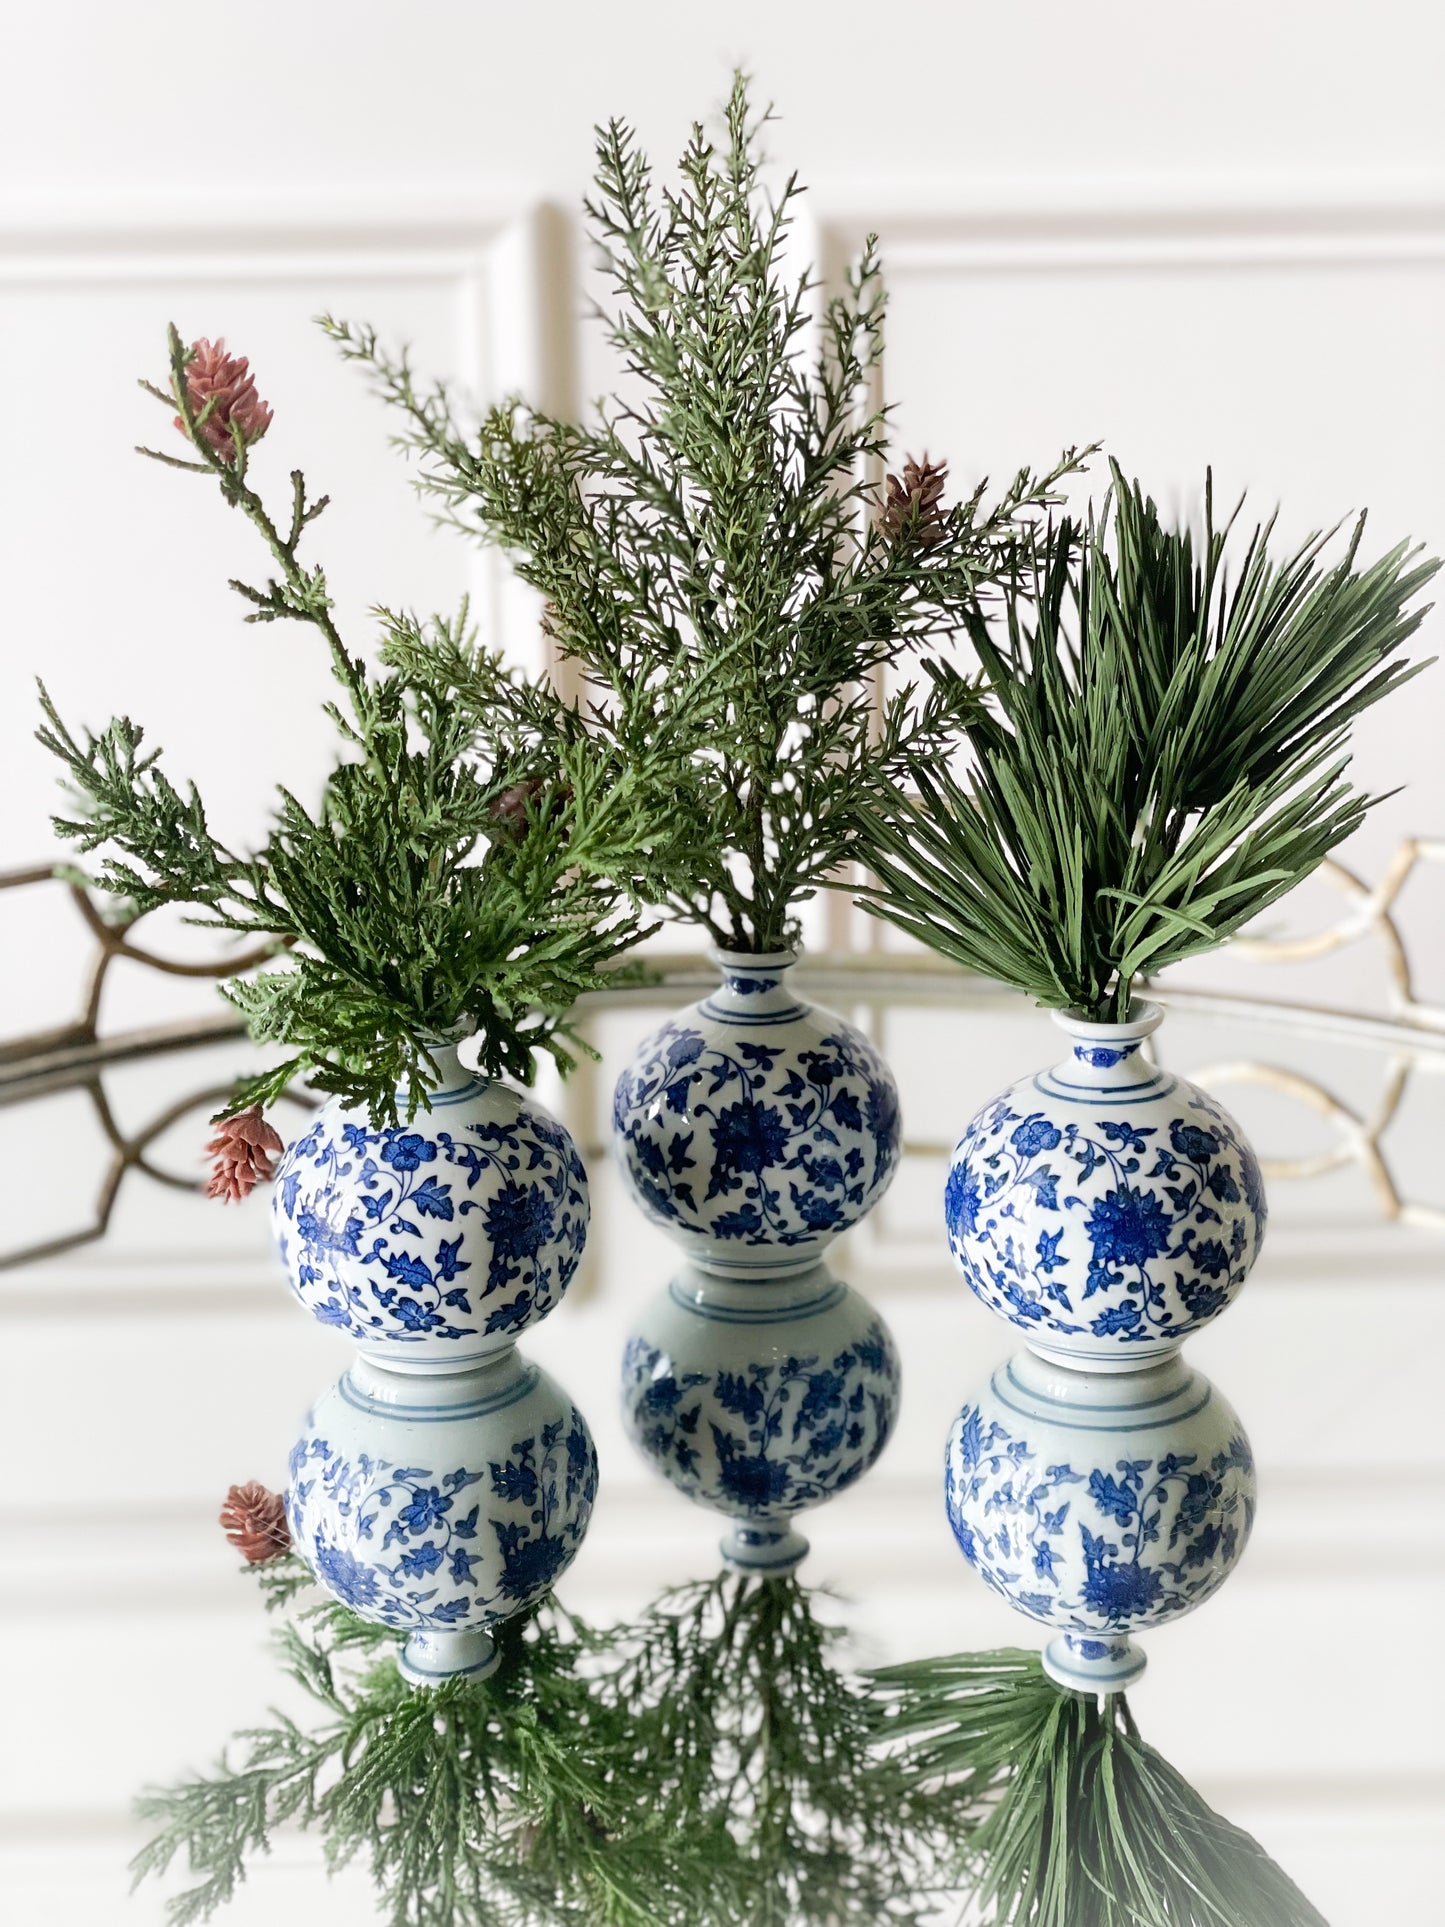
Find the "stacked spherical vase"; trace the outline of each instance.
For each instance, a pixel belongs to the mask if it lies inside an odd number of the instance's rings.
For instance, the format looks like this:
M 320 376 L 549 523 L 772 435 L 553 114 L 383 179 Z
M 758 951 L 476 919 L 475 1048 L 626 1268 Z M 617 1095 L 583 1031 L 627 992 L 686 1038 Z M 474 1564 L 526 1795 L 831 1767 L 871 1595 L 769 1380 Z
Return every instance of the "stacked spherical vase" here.
M 275 1177 L 272 1219 L 295 1295 L 322 1322 L 345 1332 L 357 1346 L 354 1363 L 318 1402 L 291 1454 L 286 1504 L 294 1544 L 322 1586 L 363 1618 L 406 1632 L 400 1668 L 413 1685 L 490 1672 L 497 1658 L 490 1629 L 543 1597 L 575 1555 L 588 1523 L 598 1482 L 595 1452 L 586 1422 L 565 1391 L 517 1352 L 516 1339 L 558 1304 L 579 1262 L 589 1225 L 587 1176 L 569 1134 L 527 1095 L 465 1070 L 452 1038 L 428 1044 L 439 1074 L 412 1120 L 381 1126 L 334 1099 L 288 1149 Z
M 1071 1044 L 1062 1063 L 1011 1087 L 974 1117 L 953 1153 L 944 1208 L 953 1259 L 980 1300 L 1021 1329 L 1027 1343 L 962 1410 L 947 1443 L 946 1494 L 949 1519 L 961 1550 L 989 1586 L 1055 1634 L 1044 1653 L 1044 1667 L 1059 1684 L 1099 1694 L 1124 1688 L 1146 1664 L 1132 1635 L 1189 1611 L 1215 1592 L 1240 1558 L 1254 1518 L 1255 1484 L 1250 1446 L 1233 1408 L 1182 1358 L 1182 1342 L 1232 1303 L 1261 1247 L 1266 1213 L 1257 1160 L 1233 1120 L 1200 1089 L 1149 1064 L 1141 1047 L 1162 1020 L 1159 1006 L 1136 1001 L 1131 1021 L 1108 1025 L 1054 1013 Z
M 842 1018 L 801 1001 L 787 982 L 795 953 L 719 954 L 721 986 L 647 1037 L 615 1086 L 614 1133 L 620 1163 L 644 1212 L 669 1232 L 686 1254 L 682 1268 L 634 1329 L 624 1359 L 624 1417 L 637 1447 L 682 1493 L 733 1521 L 722 1550 L 733 1569 L 762 1574 L 790 1573 L 808 1550 L 793 1517 L 849 1486 L 875 1462 L 892 1432 L 899 1398 L 898 1356 L 886 1327 L 864 1297 L 834 1277 L 823 1258 L 830 1244 L 873 1206 L 894 1176 L 900 1148 L 897 1090 L 890 1071 L 866 1038 Z

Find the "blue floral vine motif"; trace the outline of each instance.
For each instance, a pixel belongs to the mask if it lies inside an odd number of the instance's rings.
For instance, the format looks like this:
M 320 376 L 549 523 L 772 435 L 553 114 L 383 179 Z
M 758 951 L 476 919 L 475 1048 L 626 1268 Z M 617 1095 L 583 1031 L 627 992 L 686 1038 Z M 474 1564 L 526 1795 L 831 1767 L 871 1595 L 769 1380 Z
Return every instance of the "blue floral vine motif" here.
M 851 1485 L 875 1463 L 892 1434 L 901 1386 L 898 1360 L 885 1326 L 876 1318 L 848 1344 L 827 1358 L 820 1354 L 786 1356 L 779 1361 L 750 1363 L 738 1370 L 688 1371 L 641 1335 L 629 1340 L 623 1363 L 624 1415 L 634 1441 L 679 1491 L 732 1517 L 765 1519 L 815 1505 Z
M 1039 1467 L 1030 1444 L 976 1406 L 965 1406 L 951 1437 L 945 1473 L 946 1510 L 958 1546 L 989 1587 L 1036 1619 L 1080 1633 L 1137 1628 L 1189 1610 L 1215 1591 L 1242 1551 L 1254 1522 L 1253 1459 L 1247 1439 L 1238 1430 L 1203 1464 L 1196 1452 L 1120 1458 L 1107 1467 L 1058 1462 Z M 1070 1557 L 1071 1533 L 1081 1560 Z
M 651 1037 L 615 1087 L 613 1123 L 625 1167 L 644 1209 L 656 1220 L 698 1239 L 761 1246 L 802 1247 L 822 1243 L 863 1216 L 892 1178 L 901 1149 L 897 1091 L 887 1067 L 860 1032 L 840 1022 L 811 1047 L 744 1036 L 712 1040 L 686 1023 L 669 1022 Z
M 290 1146 L 277 1176 L 272 1206 L 281 1252 L 300 1298 L 320 1321 L 344 1329 L 355 1339 L 413 1344 L 422 1340 L 463 1341 L 481 1334 L 514 1334 L 547 1314 L 569 1287 L 586 1242 L 588 1207 L 585 1171 L 569 1134 L 546 1114 L 519 1104 L 510 1117 L 439 1127 L 434 1120 L 376 1130 L 354 1119 L 339 1122 L 325 1110 L 304 1136 Z
M 1224 1309 L 1240 1287 L 1263 1239 L 1265 1204 L 1258 1162 L 1230 1119 L 1193 1087 L 1180 1086 L 1187 1111 L 1151 1124 L 1127 1115 L 1076 1120 L 1018 1106 L 1019 1089 L 990 1105 L 972 1122 L 954 1153 L 945 1189 L 945 1217 L 952 1254 L 971 1287 L 983 1301 L 1026 1330 L 1136 1345 L 1179 1340 Z
M 515 1440 L 507 1456 L 475 1470 L 464 1465 L 440 1473 L 427 1467 L 393 1465 L 362 1452 L 349 1459 L 321 1437 L 303 1438 L 292 1452 L 286 1508 L 295 1542 L 325 1587 L 363 1617 L 398 1628 L 431 1630 L 507 1617 L 547 1592 L 575 1554 L 590 1516 L 597 1488 L 596 1450 L 578 1411 L 543 1426 L 537 1435 Z

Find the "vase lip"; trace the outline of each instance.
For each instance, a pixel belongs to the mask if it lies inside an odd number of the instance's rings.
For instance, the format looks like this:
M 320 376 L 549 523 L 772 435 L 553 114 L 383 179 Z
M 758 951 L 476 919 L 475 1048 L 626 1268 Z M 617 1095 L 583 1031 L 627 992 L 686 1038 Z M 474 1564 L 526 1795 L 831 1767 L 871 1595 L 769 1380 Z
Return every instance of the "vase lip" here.
M 475 1036 L 477 1027 L 471 1018 L 464 1018 L 449 1026 L 439 1027 L 419 1027 L 415 1034 L 415 1041 L 424 1048 L 457 1046 Z
M 752 970 L 773 972 L 785 970 L 798 962 L 800 948 L 786 948 L 768 952 L 746 952 L 730 950 L 714 944 L 709 950 L 710 959 L 720 968 L 726 971 L 739 971 Z
M 1154 1032 L 1163 1021 L 1165 1013 L 1160 1005 L 1148 999 L 1133 999 L 1133 1015 L 1125 1022 L 1101 1022 L 1087 1017 L 1075 1007 L 1052 1010 L 1051 1015 L 1053 1022 L 1071 1037 L 1083 1042 L 1106 1044 L 1141 1040 Z

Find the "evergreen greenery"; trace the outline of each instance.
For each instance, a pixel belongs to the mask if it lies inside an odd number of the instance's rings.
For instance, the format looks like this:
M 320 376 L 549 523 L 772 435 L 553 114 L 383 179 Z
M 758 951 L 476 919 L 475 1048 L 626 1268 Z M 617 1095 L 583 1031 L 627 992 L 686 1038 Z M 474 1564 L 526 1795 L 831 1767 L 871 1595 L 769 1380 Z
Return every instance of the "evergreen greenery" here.
M 658 760 L 639 753 L 622 763 L 605 738 L 576 718 L 568 731 L 545 727 L 545 701 L 468 636 L 465 612 L 451 622 L 377 610 L 384 643 L 380 672 L 349 652 L 336 627 L 324 572 L 299 558 L 303 534 L 326 506 L 294 471 L 289 521 L 276 523 L 248 476 L 250 449 L 238 430 L 229 454 L 214 449 L 186 387 L 191 352 L 170 330 L 170 388 L 146 387 L 179 414 L 198 460 L 155 459 L 209 476 L 264 537 L 278 572 L 262 585 L 233 582 L 256 622 L 301 621 L 321 633 L 343 696 L 328 709 L 343 746 L 314 813 L 283 788 L 270 834 L 257 852 L 232 852 L 212 834 L 197 786 L 173 783 L 128 717 L 77 739 L 41 689 L 47 721 L 38 736 L 65 764 L 81 806 L 55 826 L 84 851 L 106 851 L 96 882 L 140 910 L 187 904 L 207 926 L 274 938 L 283 956 L 276 966 L 225 988 L 258 1039 L 281 1041 L 293 1054 L 237 1091 L 234 1108 L 273 1099 L 297 1073 L 391 1121 L 397 1088 L 434 1069 L 424 1038 L 462 1028 L 477 1033 L 480 1068 L 530 1082 L 538 1049 L 570 1065 L 567 1011 L 645 931 L 631 906 L 642 870 L 666 863 L 672 829 L 657 799 Z M 434 672 L 437 659 L 466 657 L 466 702 Z M 412 677 L 391 657 L 409 651 L 426 657 L 429 674 Z M 478 718 L 485 718 L 486 756 L 475 754 Z
M 1343 751 L 1352 719 L 1417 673 L 1400 655 L 1427 610 L 1412 603 L 1438 566 L 1402 545 L 1369 566 L 1356 568 L 1363 516 L 1339 562 L 1325 563 L 1326 536 L 1313 538 L 1280 563 L 1268 555 L 1273 522 L 1255 530 L 1231 575 L 1225 552 L 1233 521 L 1217 529 L 1207 489 L 1203 542 L 1164 524 L 1154 503 L 1113 464 L 1113 488 L 1102 512 L 1080 527 L 1065 518 L 1035 534 L 997 615 L 974 607 L 966 625 L 982 666 L 985 702 L 958 713 L 973 762 L 962 777 L 917 754 L 905 759 L 913 790 L 868 807 L 868 861 L 879 880 L 864 906 L 966 966 L 1015 985 L 1046 1006 L 1073 1007 L 1096 1019 L 1125 1018 L 1135 979 L 1215 946 L 1295 885 L 1356 828 L 1374 801 L 1347 783 Z
M 630 383 L 588 426 L 554 418 L 514 400 L 490 411 L 469 440 L 443 387 L 420 388 L 405 357 L 387 354 L 370 328 L 324 320 L 345 355 L 365 365 L 405 421 L 400 440 L 422 457 L 421 485 L 459 526 L 508 550 L 520 575 L 545 595 L 551 636 L 584 677 L 588 713 L 602 715 L 626 766 L 667 758 L 670 814 L 686 834 L 687 864 L 648 872 L 654 897 L 734 951 L 773 952 L 796 939 L 796 907 L 853 855 L 864 805 L 887 788 L 905 752 L 934 754 L 969 701 L 963 684 L 940 681 L 920 706 L 904 688 L 878 706 L 869 682 L 920 642 L 947 638 L 964 608 L 1012 565 L 1019 534 L 1078 461 L 1072 450 L 1045 476 L 1022 470 L 991 506 L 981 485 L 966 501 L 943 507 L 941 466 L 914 464 L 879 487 L 887 418 L 871 399 L 885 313 L 878 254 L 870 239 L 844 291 L 813 314 L 815 282 L 784 264 L 800 186 L 791 176 L 774 199 L 762 189 L 761 127 L 741 74 L 734 82 L 721 146 L 696 125 L 675 187 L 658 187 L 630 129 L 616 120 L 598 132 L 596 190 L 586 212 L 616 306 L 602 317 Z M 492 697 L 453 653 L 440 670 L 484 721 Z M 400 658 L 418 674 L 417 651 Z
M 679 1831 L 727 1829 L 741 1876 L 697 1897 L 686 1917 L 690 1927 L 715 1927 L 717 1894 L 731 1906 L 738 1891 L 746 1927 L 910 1927 L 936 1918 L 936 1870 L 941 1845 L 931 1797 L 914 1776 L 873 1750 L 877 1712 L 873 1690 L 836 1656 L 844 1632 L 818 1615 L 815 1596 L 793 1576 L 759 1579 L 730 1574 L 671 1590 L 629 1633 L 627 1653 L 610 1686 L 620 1706 L 633 1708 L 637 1750 L 635 1772 L 649 1783 L 649 1802 L 665 1823 Z
M 234 1896 L 251 1862 L 286 1824 L 318 1832 L 332 1871 L 358 1858 L 366 1864 L 389 1927 L 669 1927 L 700 1918 L 744 1924 L 740 1868 L 720 1812 L 700 1813 L 682 1827 L 651 1804 L 649 1774 L 637 1771 L 631 1708 L 597 1684 L 610 1642 L 548 1601 L 530 1615 L 496 1629 L 503 1661 L 493 1676 L 413 1690 L 395 1668 L 399 1637 L 330 1603 L 310 1608 L 278 1636 L 285 1669 L 320 1709 L 321 1724 L 310 1728 L 276 1712 L 268 1724 L 241 1733 L 214 1771 L 144 1795 L 138 1811 L 157 1830 L 132 1864 L 136 1882 L 181 1862 L 200 1880 L 167 1902 L 172 1927 L 205 1920 Z M 310 1581 L 295 1555 L 258 1567 L 273 1604 L 285 1604 Z
M 955 1877 L 967 1883 L 979 1916 L 1005 1927 L 1327 1927 L 1323 1918 L 1251 1836 L 1216 1814 L 1138 1732 L 1123 1695 L 1099 1698 L 1063 1691 L 1044 1675 L 1036 1654 L 1009 1650 L 899 1665 L 875 1674 L 885 1707 L 879 1727 L 909 1778 L 954 1803 Z

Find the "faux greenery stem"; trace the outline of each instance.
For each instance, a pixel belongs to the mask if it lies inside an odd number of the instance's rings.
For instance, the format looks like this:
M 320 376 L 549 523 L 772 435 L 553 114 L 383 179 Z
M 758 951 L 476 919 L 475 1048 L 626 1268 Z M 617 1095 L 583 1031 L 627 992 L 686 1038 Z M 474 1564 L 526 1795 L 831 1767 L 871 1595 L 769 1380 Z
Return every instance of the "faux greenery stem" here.
M 843 290 L 826 299 L 808 274 L 791 272 L 785 259 L 801 186 L 793 175 L 770 197 L 764 186 L 761 116 L 736 77 L 720 142 L 695 125 L 675 186 L 659 188 L 630 128 L 616 120 L 597 131 L 595 191 L 585 210 L 613 303 L 600 319 L 631 386 L 584 425 L 511 401 L 487 411 L 474 435 L 462 429 L 444 386 L 419 386 L 406 357 L 383 350 L 373 329 L 327 318 L 322 324 L 401 416 L 401 443 L 421 458 L 420 486 L 461 529 L 508 552 L 518 573 L 546 597 L 548 633 L 585 682 L 584 707 L 605 721 L 624 761 L 647 755 L 668 761 L 668 814 L 685 829 L 686 862 L 648 871 L 654 898 L 731 950 L 771 952 L 795 941 L 798 906 L 854 858 L 865 804 L 887 793 L 906 753 L 939 753 L 969 697 L 959 682 L 875 698 L 874 679 L 923 643 L 943 644 L 973 602 L 1013 568 L 1016 544 L 1081 459 L 1071 449 L 1045 474 L 1021 470 L 989 506 L 984 485 L 946 506 L 941 464 L 910 464 L 880 487 L 888 417 L 870 399 L 882 339 L 884 300 L 876 242 L 868 240 Z M 467 699 L 466 663 L 432 664 Z M 410 650 L 398 658 L 416 676 L 427 669 Z M 473 707 L 485 728 L 484 691 Z
M 323 568 L 302 563 L 297 548 L 329 498 L 310 498 L 299 470 L 291 475 L 291 516 L 285 532 L 249 479 L 252 444 L 233 415 L 228 446 L 190 390 L 194 354 L 169 330 L 171 389 L 142 384 L 172 411 L 200 460 L 183 461 L 149 450 L 168 465 L 209 477 L 262 535 L 280 575 L 260 585 L 233 581 L 254 622 L 303 620 L 323 635 L 346 701 L 326 706 L 343 749 L 314 812 L 281 789 L 270 834 L 255 853 L 235 853 L 213 835 L 198 788 L 173 784 L 129 717 L 115 718 L 99 735 L 71 733 L 42 688 L 42 741 L 66 765 L 80 808 L 55 826 L 83 850 L 105 853 L 94 882 L 140 909 L 185 905 L 206 925 L 273 940 L 285 961 L 225 987 L 258 1039 L 283 1043 L 292 1054 L 236 1090 L 234 1107 L 272 1100 L 298 1074 L 392 1122 L 400 1090 L 414 1111 L 436 1071 L 427 1036 L 473 1033 L 481 1070 L 530 1082 L 540 1050 L 571 1066 L 570 1011 L 579 994 L 603 986 L 616 959 L 647 932 L 636 910 L 645 872 L 668 872 L 680 862 L 679 832 L 664 808 L 667 769 L 648 752 L 627 756 L 575 711 L 559 720 L 555 698 L 510 669 L 471 635 L 465 607 L 451 620 L 376 609 L 384 640 L 378 672 L 348 651 L 336 626 Z M 448 663 L 465 665 L 465 699 L 437 668 Z M 426 673 L 410 676 L 399 658 L 421 661 Z
M 1135 982 L 1218 945 L 1301 881 L 1358 826 L 1375 801 L 1345 780 L 1348 729 L 1357 716 L 1419 672 L 1402 654 L 1428 610 L 1417 599 L 1439 565 L 1402 544 L 1368 566 L 1358 565 L 1363 517 L 1339 560 L 1326 561 L 1327 536 L 1315 536 L 1280 561 L 1269 556 L 1273 522 L 1256 529 L 1230 565 L 1233 518 L 1217 528 L 1207 485 L 1202 541 L 1163 522 L 1153 501 L 1112 464 L 1113 486 L 1102 510 L 1080 526 L 1065 518 L 1036 533 L 997 611 L 974 606 L 966 623 L 982 669 L 984 701 L 957 713 L 971 762 L 959 773 L 928 757 L 906 756 L 908 786 L 865 806 L 868 862 L 878 878 L 863 907 L 969 967 L 1014 985 L 1046 1006 L 1075 1008 L 1099 1022 L 1127 1018 Z
M 967 1886 L 981 1917 L 1014 1927 L 1326 1927 L 1325 1920 L 1254 1839 L 1215 1812 L 1139 1734 L 1123 1696 L 1098 1698 L 1063 1691 L 1044 1675 L 1036 1654 L 1009 1650 L 913 1662 L 875 1674 L 883 1708 L 879 1731 L 907 1778 L 931 1792 L 936 1813 L 951 1802 L 956 1877 Z

